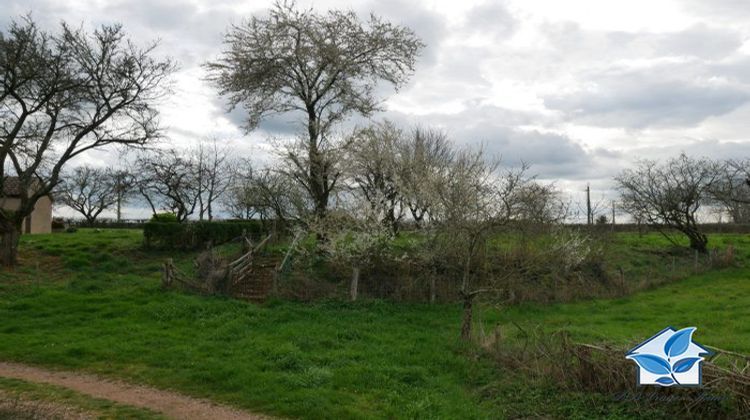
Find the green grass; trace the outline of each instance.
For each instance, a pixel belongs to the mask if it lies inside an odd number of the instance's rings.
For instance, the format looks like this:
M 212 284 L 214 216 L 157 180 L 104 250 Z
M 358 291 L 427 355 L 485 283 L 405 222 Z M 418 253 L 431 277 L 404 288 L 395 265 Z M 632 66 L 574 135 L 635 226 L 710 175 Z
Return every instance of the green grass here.
M 564 417 L 627 417 L 627 407 L 615 403 L 606 395 L 561 392 L 550 385 L 525 383 L 515 372 L 504 372 L 457 341 L 460 318 L 459 305 L 432 305 L 367 301 L 354 304 L 331 301 L 312 304 L 274 301 L 261 305 L 159 289 L 160 264 L 167 253 L 146 253 L 140 249 L 141 232 L 122 230 L 83 230 L 74 233 L 23 237 L 22 252 L 39 254 L 41 263 L 23 266 L 14 273 L 0 273 L 0 359 L 81 370 L 119 377 L 214 400 L 265 413 L 304 418 L 491 418 L 526 415 Z M 581 341 L 605 341 L 632 346 L 668 325 L 698 327 L 698 341 L 736 351 L 750 352 L 750 329 L 741 321 L 750 315 L 750 283 L 747 269 L 735 268 L 703 275 L 625 298 L 548 306 L 528 305 L 483 311 L 479 319 L 488 324 L 498 323 L 510 332 L 512 323 L 551 330 L 565 328 Z M 651 235 L 639 242 L 645 248 L 621 261 L 651 260 L 651 250 L 664 247 L 659 238 Z M 176 264 L 187 269 L 194 254 L 176 254 Z M 741 249 L 745 237 L 723 236 L 719 241 L 732 241 Z M 617 246 L 627 251 L 631 237 L 620 235 Z
M 93 398 L 61 387 L 45 384 L 32 383 L 20 380 L 0 377 L 0 399 L 5 398 L 12 401 L 16 399 L 23 401 L 38 401 L 72 408 L 77 411 L 95 415 L 100 418 L 119 419 L 164 419 L 161 415 L 152 411 L 112 402 L 108 400 Z M 30 413 L 19 413 L 5 412 L 0 407 L 0 418 L 12 419 L 19 415 L 26 417 Z
M 518 335 L 519 331 L 513 325 L 514 321 L 525 329 L 538 327 L 550 332 L 563 329 L 569 331 L 574 338 L 582 342 L 606 342 L 631 347 L 667 326 L 681 327 L 694 326 L 698 328 L 695 338 L 704 344 L 739 352 L 750 353 L 750 325 L 747 321 L 750 317 L 750 270 L 743 268 L 731 268 L 690 277 L 685 280 L 623 298 L 550 305 L 523 305 L 485 312 L 484 319 L 488 324 L 499 324 L 512 335 Z

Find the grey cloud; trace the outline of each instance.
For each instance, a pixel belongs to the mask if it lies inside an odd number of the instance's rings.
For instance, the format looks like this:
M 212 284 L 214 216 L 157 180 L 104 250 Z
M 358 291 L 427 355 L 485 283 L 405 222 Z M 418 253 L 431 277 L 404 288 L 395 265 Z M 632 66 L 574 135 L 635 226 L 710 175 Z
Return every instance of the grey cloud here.
M 4 28 L 10 20 L 30 12 L 43 28 L 52 31 L 57 30 L 59 22 L 63 20 L 74 25 L 82 24 L 84 28 L 91 29 L 102 24 L 122 23 L 127 34 L 140 45 L 159 40 L 161 47 L 157 53 L 174 57 L 185 67 L 199 64 L 220 47 L 221 34 L 230 22 L 232 15 L 228 9 L 220 9 L 209 7 L 200 9 L 192 2 L 185 0 L 140 0 L 103 3 L 91 3 L 78 5 L 54 0 L 33 0 L 28 2 L 12 2 L 4 8 L 4 15 L 0 20 Z
M 523 162 L 532 165 L 532 172 L 545 179 L 568 178 L 586 178 L 595 176 L 595 156 L 591 156 L 575 141 L 564 135 L 535 131 L 519 130 L 516 126 L 542 122 L 544 118 L 538 114 L 514 111 L 498 107 L 485 105 L 475 107 L 457 114 L 431 114 L 419 116 L 390 112 L 382 116 L 393 121 L 400 126 L 408 128 L 415 125 L 436 127 L 444 129 L 452 140 L 460 147 L 482 147 L 489 155 L 501 158 L 504 165 L 516 166 Z
M 731 21 L 744 19 L 750 16 L 750 4 L 745 0 L 682 0 L 679 4 L 688 12 L 699 17 L 711 17 L 711 18 Z
M 710 26 L 705 23 L 699 23 L 679 31 L 665 32 L 634 32 L 585 30 L 575 23 L 569 22 L 544 23 L 540 28 L 554 50 L 555 57 L 563 61 L 580 59 L 600 61 L 613 58 L 622 59 L 637 59 L 667 57 L 671 56 L 696 57 L 707 59 L 719 59 L 732 54 L 742 45 L 742 35 L 734 29 L 717 26 Z
M 736 51 L 742 44 L 742 38 L 740 34 L 732 30 L 721 28 L 711 28 L 704 24 L 698 24 L 682 31 L 665 34 L 648 35 L 654 42 L 656 55 L 665 55 L 693 56 L 711 59 L 722 58 Z
M 633 156 L 648 157 L 649 159 L 664 160 L 675 156 L 683 152 L 691 156 L 700 157 L 704 157 L 721 160 L 726 159 L 739 159 L 750 158 L 750 136 L 747 141 L 722 142 L 716 139 L 703 139 L 686 141 L 682 144 L 665 147 L 653 147 L 637 149 L 632 152 Z
M 608 127 L 622 126 L 632 128 L 686 126 L 694 126 L 709 117 L 723 115 L 739 107 L 750 99 L 750 95 L 743 86 L 724 84 L 708 83 L 705 78 L 694 77 L 670 77 L 669 68 L 660 70 L 650 68 L 641 70 L 628 70 L 592 75 L 593 88 L 561 95 L 551 95 L 543 99 L 548 108 L 561 111 L 569 118 L 585 124 Z
M 435 64 L 443 42 L 447 34 L 447 22 L 443 16 L 427 9 L 416 2 L 407 0 L 375 0 L 362 4 L 357 8 L 360 15 L 364 15 L 374 12 L 378 15 L 392 22 L 400 24 L 410 28 L 419 36 L 426 45 L 418 66 L 424 68 Z
M 481 144 L 488 153 L 502 157 L 502 161 L 512 166 L 516 166 L 523 162 L 531 165 L 532 172 L 546 179 L 562 178 L 575 179 L 589 176 L 586 169 L 593 166 L 592 156 L 588 155 L 580 145 L 564 135 L 534 131 L 521 131 L 506 127 L 493 127 L 479 130 L 471 130 L 464 134 L 470 136 L 469 144 Z
M 732 54 L 742 45 L 742 37 L 740 33 L 734 30 L 722 27 L 715 27 L 709 26 L 704 23 L 700 23 L 679 31 L 660 33 L 643 32 L 639 33 L 627 32 L 613 32 L 606 35 L 609 42 L 608 47 L 620 53 L 624 47 L 630 57 L 696 57 L 704 59 L 720 59 Z
M 503 2 L 487 2 L 475 7 L 468 13 L 464 27 L 464 31 L 471 33 L 485 34 L 490 34 L 499 39 L 507 38 L 514 34 L 519 27 L 520 23 L 510 12 Z
M 194 3 L 183 0 L 178 1 L 156 0 L 137 0 L 113 4 L 103 9 L 100 13 L 115 21 L 125 22 L 125 30 L 144 38 L 144 42 L 158 39 L 165 50 L 180 61 L 184 67 L 199 65 L 220 49 L 222 34 L 230 23 L 233 15 L 227 10 L 210 8 L 198 9 Z

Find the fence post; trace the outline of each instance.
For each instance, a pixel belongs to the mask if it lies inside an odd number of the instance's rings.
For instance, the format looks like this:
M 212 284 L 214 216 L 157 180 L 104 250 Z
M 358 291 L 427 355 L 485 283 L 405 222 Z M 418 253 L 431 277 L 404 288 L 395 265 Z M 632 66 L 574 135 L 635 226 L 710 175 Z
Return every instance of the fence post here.
M 360 268 L 355 265 L 352 269 L 352 275 L 350 289 L 350 297 L 351 301 L 356 301 L 358 293 L 358 285 L 360 272 Z
M 170 258 L 168 258 L 163 265 L 162 282 L 162 287 L 167 288 L 171 286 L 173 279 L 174 274 L 172 268 L 173 264 L 173 260 Z
M 695 250 L 694 253 L 694 273 L 697 274 L 698 272 L 698 250 Z

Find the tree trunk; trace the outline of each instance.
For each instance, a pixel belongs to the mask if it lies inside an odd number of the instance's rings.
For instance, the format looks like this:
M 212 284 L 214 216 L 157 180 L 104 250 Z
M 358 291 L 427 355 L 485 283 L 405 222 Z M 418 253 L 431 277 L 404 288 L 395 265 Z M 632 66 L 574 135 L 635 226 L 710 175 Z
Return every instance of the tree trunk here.
M 326 216 L 328 204 L 328 194 L 327 175 L 324 163 L 324 158 L 321 154 L 319 148 L 320 136 L 321 138 L 320 122 L 315 109 L 314 104 L 307 104 L 306 107 L 308 114 L 308 166 L 307 180 L 314 205 L 314 212 L 317 219 L 322 220 Z
M 434 274 L 430 276 L 430 302 L 431 304 L 435 303 L 436 299 L 436 278 Z
M 703 234 L 699 232 L 691 232 L 687 234 L 690 240 L 690 248 L 704 254 L 707 253 L 707 248 L 708 238 Z
M 461 329 L 461 340 L 465 341 L 469 341 L 471 337 L 473 318 L 473 301 L 474 295 L 467 293 L 462 293 L 463 299 L 463 317 Z
M 358 291 L 358 285 L 360 273 L 360 268 L 356 266 L 352 268 L 352 275 L 350 287 L 350 301 L 357 301 Z
M 116 219 L 117 223 L 121 223 L 121 212 L 122 194 L 118 191 L 117 195 L 116 206 Z
M 18 244 L 21 232 L 20 225 L 12 222 L 5 222 L 2 227 L 0 242 L 0 264 L 5 267 L 11 267 L 15 266 L 17 262 Z

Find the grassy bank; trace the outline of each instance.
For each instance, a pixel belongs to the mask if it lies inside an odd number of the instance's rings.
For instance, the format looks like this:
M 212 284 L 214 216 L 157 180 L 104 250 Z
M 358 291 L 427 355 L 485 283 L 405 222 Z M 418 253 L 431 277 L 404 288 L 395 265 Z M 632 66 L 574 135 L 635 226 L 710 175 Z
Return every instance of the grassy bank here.
M 216 297 L 206 297 L 159 289 L 159 267 L 165 255 L 140 251 L 140 231 L 80 231 L 76 233 L 23 237 L 23 266 L 14 272 L 3 273 L 0 282 L 0 359 L 83 370 L 129 379 L 272 414 L 310 418 L 425 418 L 490 418 L 526 415 L 627 417 L 629 409 L 605 394 L 560 393 L 550 384 L 529 384 L 513 372 L 504 372 L 457 342 L 460 313 L 458 305 L 411 304 L 367 301 L 354 304 L 331 301 L 312 304 L 274 302 L 258 305 Z M 567 329 L 576 339 L 633 345 L 668 325 L 698 327 L 697 339 L 702 343 L 750 353 L 750 329 L 741 321 L 749 316 L 750 283 L 746 269 L 734 268 L 702 275 L 624 298 L 548 306 L 530 305 L 483 310 L 479 320 L 489 327 L 498 324 L 513 337 L 514 323 L 530 328 Z M 736 242 L 739 255 L 744 255 L 740 237 L 726 236 L 718 240 Z M 177 254 L 177 263 L 187 267 L 193 254 Z M 655 235 L 642 242 L 653 248 L 663 246 Z M 645 270 L 635 257 L 626 260 Z

